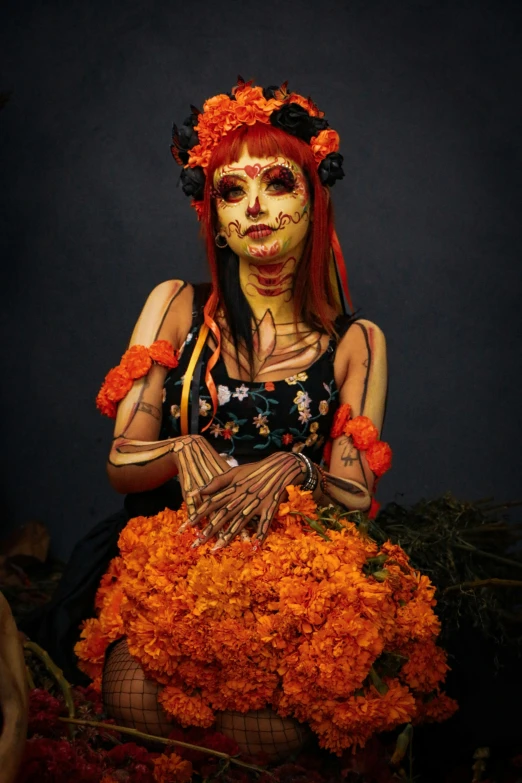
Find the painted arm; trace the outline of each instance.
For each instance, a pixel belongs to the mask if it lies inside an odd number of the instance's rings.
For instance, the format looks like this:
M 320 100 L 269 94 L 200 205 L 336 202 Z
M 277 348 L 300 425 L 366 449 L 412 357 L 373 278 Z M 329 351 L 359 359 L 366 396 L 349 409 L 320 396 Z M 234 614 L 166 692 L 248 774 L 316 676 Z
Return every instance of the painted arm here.
M 368 417 L 377 428 L 380 434 L 383 422 L 387 384 L 387 366 L 385 337 L 379 327 L 367 320 L 360 320 L 352 325 L 339 345 L 334 368 L 340 393 L 340 404 L 350 403 L 353 418 L 360 415 Z M 349 509 L 368 510 L 375 478 L 366 461 L 365 453 L 356 449 L 350 436 L 342 435 L 334 440 L 329 470 L 326 474 L 326 495 L 318 487 L 313 498 L 322 505 L 335 501 Z
M 135 381 L 130 391 L 118 406 L 112 445 L 109 455 L 107 469 L 112 487 L 123 494 L 149 490 L 159 486 L 179 473 L 184 497 L 196 487 L 207 483 L 217 474 L 229 467 L 201 436 L 185 436 L 158 441 L 161 425 L 163 393 L 163 387 L 168 369 L 154 363 L 146 376 Z M 190 328 L 191 322 L 193 292 L 191 287 L 178 280 L 171 280 L 161 284 L 152 291 L 135 326 L 129 345 L 149 345 L 158 339 L 166 339 L 177 348 L 181 346 Z

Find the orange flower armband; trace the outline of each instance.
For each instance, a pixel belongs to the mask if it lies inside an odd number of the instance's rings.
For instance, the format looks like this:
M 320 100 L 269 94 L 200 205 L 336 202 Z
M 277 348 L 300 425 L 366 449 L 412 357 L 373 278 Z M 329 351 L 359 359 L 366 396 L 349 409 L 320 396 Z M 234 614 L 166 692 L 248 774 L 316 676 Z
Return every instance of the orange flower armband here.
M 109 371 L 96 398 L 96 405 L 101 413 L 111 418 L 116 418 L 117 405 L 128 393 L 132 387 L 134 381 L 147 375 L 154 362 L 169 369 L 177 368 L 179 352 L 166 340 L 156 340 L 151 346 L 133 345 L 123 354 L 120 364 Z
M 369 418 L 362 415 L 351 418 L 351 406 L 347 403 L 340 406 L 336 412 L 330 433 L 330 437 L 334 440 L 342 435 L 350 437 L 356 449 L 360 451 L 365 451 L 368 466 L 378 478 L 390 469 L 392 462 L 392 451 L 388 443 L 379 440 L 379 434 L 378 430 Z

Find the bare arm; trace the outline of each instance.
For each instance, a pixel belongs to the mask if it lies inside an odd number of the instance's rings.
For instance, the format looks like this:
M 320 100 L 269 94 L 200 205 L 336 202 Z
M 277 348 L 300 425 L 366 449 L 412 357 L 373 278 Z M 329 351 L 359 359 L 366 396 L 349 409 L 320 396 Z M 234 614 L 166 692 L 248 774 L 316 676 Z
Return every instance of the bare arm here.
M 111 484 L 117 491 L 125 493 L 149 490 L 161 485 L 179 472 L 184 495 L 200 483 L 206 483 L 228 466 L 200 436 L 185 436 L 158 441 L 161 426 L 163 389 L 167 368 L 154 364 L 146 376 L 135 381 L 130 391 L 118 406 L 113 440 L 108 460 L 107 470 Z M 129 345 L 149 345 L 158 339 L 168 340 L 176 349 L 181 346 L 190 328 L 191 322 L 193 291 L 191 287 L 178 280 L 172 280 L 161 284 L 152 291 L 135 326 Z
M 380 433 L 383 421 L 387 382 L 386 342 L 382 331 L 370 321 L 362 320 L 352 324 L 338 347 L 334 369 L 340 393 L 340 404 L 349 403 L 352 409 L 352 417 L 363 415 L 369 417 Z M 333 500 L 348 508 L 365 510 L 369 507 L 375 478 L 367 464 L 364 452 L 356 449 L 350 436 L 342 435 L 334 441 L 329 470 L 326 474 L 326 496 L 319 489 L 313 494 L 318 503 L 325 504 Z

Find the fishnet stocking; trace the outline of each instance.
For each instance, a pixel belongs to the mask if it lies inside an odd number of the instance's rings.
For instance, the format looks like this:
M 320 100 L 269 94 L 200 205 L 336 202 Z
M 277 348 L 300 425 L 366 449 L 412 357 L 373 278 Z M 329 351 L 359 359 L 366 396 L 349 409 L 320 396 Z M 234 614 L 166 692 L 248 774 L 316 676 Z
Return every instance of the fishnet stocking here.
M 105 711 L 121 725 L 137 729 L 143 732 L 167 737 L 174 725 L 158 702 L 157 697 L 160 686 L 152 680 L 147 679 L 142 668 L 130 655 L 126 640 L 122 639 L 109 649 L 106 657 L 102 681 L 102 692 Z
M 281 718 L 272 710 L 268 708 L 244 713 L 228 711 L 216 714 L 216 730 L 230 737 L 236 741 L 241 751 L 250 755 L 265 754 L 273 761 L 285 759 L 288 755 L 301 749 L 310 735 L 310 731 L 306 725 L 290 718 Z
M 130 655 L 126 640 L 122 639 L 108 649 L 103 673 L 102 690 L 104 705 L 107 713 L 122 725 L 160 736 L 167 736 L 176 724 L 172 722 L 156 699 L 161 686 L 146 677 L 141 667 Z M 272 760 L 279 760 L 300 749 L 310 734 L 307 726 L 289 718 L 280 718 L 271 708 L 243 713 L 229 711 L 216 714 L 215 729 L 235 740 L 242 752 L 254 755 L 262 752 Z

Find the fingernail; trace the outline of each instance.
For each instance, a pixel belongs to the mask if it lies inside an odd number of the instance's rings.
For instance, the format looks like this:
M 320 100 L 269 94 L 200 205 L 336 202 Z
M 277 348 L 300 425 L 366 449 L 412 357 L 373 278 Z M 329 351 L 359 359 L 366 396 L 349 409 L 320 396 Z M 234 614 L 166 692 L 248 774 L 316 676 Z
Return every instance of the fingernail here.
M 218 541 L 211 549 L 211 550 L 209 551 L 214 552 L 224 547 L 226 543 L 225 541 Z
M 196 540 L 192 543 L 191 548 L 193 549 L 198 547 L 202 542 L 202 541 L 199 537 L 195 539 Z

